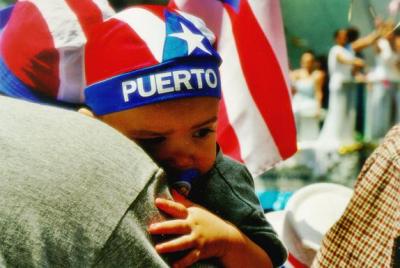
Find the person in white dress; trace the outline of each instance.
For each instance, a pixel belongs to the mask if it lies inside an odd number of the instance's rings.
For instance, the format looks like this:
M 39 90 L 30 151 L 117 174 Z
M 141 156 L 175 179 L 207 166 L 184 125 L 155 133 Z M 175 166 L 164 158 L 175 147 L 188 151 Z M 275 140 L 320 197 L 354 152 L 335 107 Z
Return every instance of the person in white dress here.
M 400 91 L 399 87 L 400 81 L 400 32 L 393 32 L 392 30 L 394 27 L 393 23 L 387 23 L 386 27 L 391 30 L 389 34 L 379 39 L 376 45 L 376 63 L 375 67 L 369 75 L 370 87 L 371 89 L 368 94 L 368 106 L 366 131 L 366 138 L 369 140 L 380 140 L 396 122 L 400 122 Z
M 353 66 L 359 68 L 364 67 L 364 61 L 354 55 L 354 52 L 345 48 L 347 41 L 347 33 L 345 29 L 340 29 L 335 32 L 334 36 L 336 44 L 330 49 L 328 57 L 328 68 L 330 77 L 329 86 L 329 91 L 330 95 L 327 116 L 320 134 L 319 140 L 324 146 L 336 149 L 343 145 L 353 144 L 354 140 L 355 118 L 356 113 L 355 108 L 355 85 L 352 73 Z
M 322 71 L 315 69 L 315 55 L 311 52 L 307 51 L 302 54 L 301 61 L 301 65 L 299 69 L 294 70 L 290 73 L 290 77 L 293 93 L 292 104 L 296 122 L 297 134 L 298 141 L 314 140 L 318 137 L 319 131 L 319 121 L 322 98 L 322 88 L 325 77 L 325 75 Z

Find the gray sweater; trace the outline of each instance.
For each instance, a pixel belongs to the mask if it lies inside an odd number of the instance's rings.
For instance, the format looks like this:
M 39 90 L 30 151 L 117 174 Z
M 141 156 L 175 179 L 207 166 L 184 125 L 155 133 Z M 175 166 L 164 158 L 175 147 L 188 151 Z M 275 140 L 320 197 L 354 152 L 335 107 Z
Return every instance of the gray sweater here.
M 16 100 L 0 96 L 0 267 L 88 267 L 92 266 L 107 267 L 168 267 L 168 258 L 159 256 L 154 248 L 154 242 L 146 230 L 149 223 L 163 218 L 152 202 L 159 194 L 170 197 L 164 174 L 140 148 L 113 129 L 101 123 L 77 113 Z

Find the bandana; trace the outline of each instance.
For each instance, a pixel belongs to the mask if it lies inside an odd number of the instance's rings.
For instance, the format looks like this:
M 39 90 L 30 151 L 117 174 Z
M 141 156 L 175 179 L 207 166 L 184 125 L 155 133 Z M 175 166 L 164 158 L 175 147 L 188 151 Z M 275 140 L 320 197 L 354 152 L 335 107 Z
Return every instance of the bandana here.
M 96 115 L 101 115 L 116 112 L 163 101 L 182 98 L 199 97 L 221 97 L 221 84 L 218 70 L 221 60 L 211 43 L 214 38 L 212 34 L 198 18 L 182 13 L 178 14 L 162 6 L 140 6 L 127 9 L 117 14 L 95 30 L 93 36 L 89 37 L 85 52 L 86 78 L 89 86 L 85 89 L 85 97 L 86 103 Z

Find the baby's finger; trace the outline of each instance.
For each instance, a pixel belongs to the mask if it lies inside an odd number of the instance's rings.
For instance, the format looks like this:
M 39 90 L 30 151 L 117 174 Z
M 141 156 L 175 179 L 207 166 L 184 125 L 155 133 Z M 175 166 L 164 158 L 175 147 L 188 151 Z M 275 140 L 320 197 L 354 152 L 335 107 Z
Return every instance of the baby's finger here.
M 186 207 L 188 207 L 192 205 L 192 202 L 191 202 L 184 196 L 174 189 L 171 192 L 173 199 L 178 202 L 182 204 Z
M 156 198 L 155 203 L 157 207 L 158 208 L 164 212 L 176 218 L 186 218 L 188 214 L 188 212 L 185 206 L 175 201 L 162 198 Z
M 193 264 L 199 260 L 201 255 L 200 250 L 196 249 L 194 249 L 184 257 L 178 261 L 173 264 L 173 268 L 187 267 Z
M 149 233 L 154 234 L 187 234 L 191 232 L 191 228 L 187 223 L 187 221 L 183 220 L 170 220 L 162 222 L 156 223 L 151 224 L 148 229 Z
M 195 246 L 195 242 L 191 237 L 190 235 L 184 235 L 170 241 L 159 244 L 156 245 L 156 249 L 158 253 L 169 253 L 188 249 L 192 248 Z

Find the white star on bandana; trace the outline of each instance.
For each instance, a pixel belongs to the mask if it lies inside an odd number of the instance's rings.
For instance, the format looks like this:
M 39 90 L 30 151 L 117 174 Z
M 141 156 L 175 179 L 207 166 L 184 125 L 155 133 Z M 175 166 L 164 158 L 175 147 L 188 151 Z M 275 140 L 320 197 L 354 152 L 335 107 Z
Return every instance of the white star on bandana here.
M 188 55 L 189 55 L 197 48 L 198 48 L 207 53 L 211 55 L 211 52 L 207 50 L 207 49 L 202 42 L 205 37 L 203 35 L 194 33 L 182 23 L 180 23 L 182 27 L 183 32 L 177 33 L 169 34 L 169 36 L 175 37 L 183 40 L 187 42 L 188 50 Z

